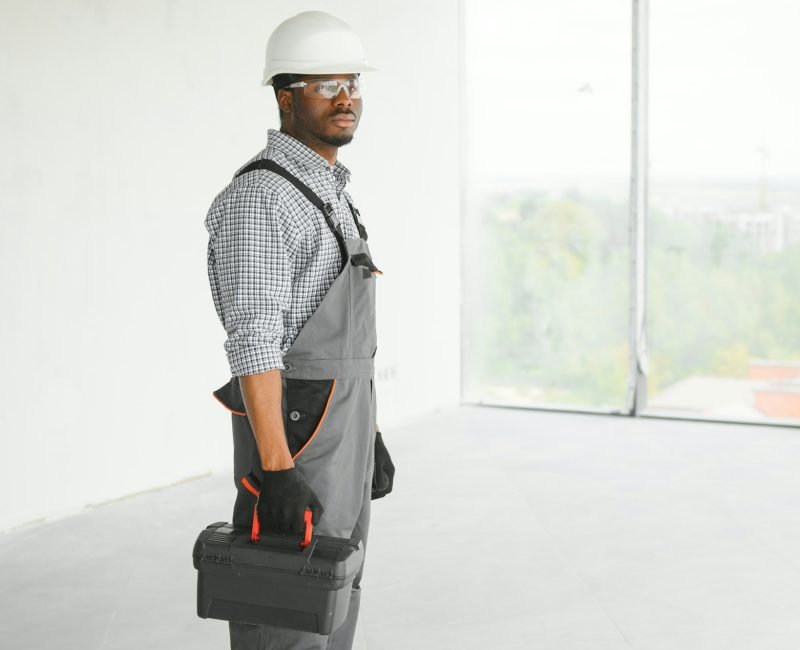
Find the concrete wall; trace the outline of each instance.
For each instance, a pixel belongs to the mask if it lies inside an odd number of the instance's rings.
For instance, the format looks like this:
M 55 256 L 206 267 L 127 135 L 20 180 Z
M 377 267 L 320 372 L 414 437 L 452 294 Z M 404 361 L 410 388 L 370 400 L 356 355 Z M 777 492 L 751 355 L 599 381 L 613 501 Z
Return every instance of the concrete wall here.
M 386 1 L 292 2 L 146 0 L 139 2 L 72 0 L 61 2 L 7 0 L 0 5 L 0 130 L 4 153 L 0 160 L 0 396 L 0 530 L 74 512 L 87 506 L 230 466 L 230 417 L 210 395 L 230 376 L 223 347 L 224 333 L 214 311 L 206 275 L 206 233 L 203 223 L 208 205 L 236 168 L 265 145 L 267 128 L 278 126 L 273 93 L 260 85 L 266 39 L 278 22 L 302 10 L 322 8 L 350 22 L 363 36 L 370 61 L 381 71 L 368 76 L 363 121 L 353 143 L 340 151 L 340 158 L 354 172 L 351 189 L 369 230 L 371 248 L 379 265 L 377 383 L 380 427 L 391 442 L 392 425 L 458 401 L 459 232 L 457 158 L 457 2 Z

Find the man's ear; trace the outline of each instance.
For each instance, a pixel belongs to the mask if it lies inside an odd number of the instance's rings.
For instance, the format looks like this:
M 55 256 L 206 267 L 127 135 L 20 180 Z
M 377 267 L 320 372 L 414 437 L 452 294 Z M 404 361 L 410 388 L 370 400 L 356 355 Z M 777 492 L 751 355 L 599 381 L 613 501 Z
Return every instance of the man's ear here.
M 290 113 L 292 109 L 293 101 L 293 93 L 289 90 L 282 89 L 277 92 L 276 99 L 278 103 L 279 109 L 282 113 Z

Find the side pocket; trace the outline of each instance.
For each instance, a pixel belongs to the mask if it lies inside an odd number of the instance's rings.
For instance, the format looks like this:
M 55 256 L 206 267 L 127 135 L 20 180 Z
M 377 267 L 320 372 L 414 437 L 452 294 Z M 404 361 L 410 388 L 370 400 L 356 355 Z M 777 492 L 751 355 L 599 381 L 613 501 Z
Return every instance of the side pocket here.
M 246 411 L 243 399 L 241 394 L 238 377 L 234 376 L 223 386 L 212 392 L 213 395 L 223 406 L 234 414 L 242 416 L 246 416 Z
M 328 413 L 336 385 L 336 379 L 314 380 L 285 378 L 286 418 L 284 422 L 288 446 L 293 459 L 297 459 L 313 440 L 321 428 Z

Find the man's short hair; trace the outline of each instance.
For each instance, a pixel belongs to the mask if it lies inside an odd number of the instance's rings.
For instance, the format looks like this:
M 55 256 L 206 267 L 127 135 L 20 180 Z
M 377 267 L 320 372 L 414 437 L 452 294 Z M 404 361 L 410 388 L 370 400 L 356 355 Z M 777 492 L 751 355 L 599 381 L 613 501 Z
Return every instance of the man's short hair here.
M 303 75 L 287 73 L 278 74 L 273 76 L 272 84 L 277 98 L 277 92 L 281 89 L 301 79 Z

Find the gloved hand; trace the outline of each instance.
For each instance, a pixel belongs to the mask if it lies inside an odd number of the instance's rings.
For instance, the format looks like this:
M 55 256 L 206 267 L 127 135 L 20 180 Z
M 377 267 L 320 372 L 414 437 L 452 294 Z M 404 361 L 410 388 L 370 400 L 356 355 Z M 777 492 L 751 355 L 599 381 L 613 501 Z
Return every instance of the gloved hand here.
M 312 508 L 312 523 L 315 527 L 319 522 L 324 510 L 321 503 L 311 488 L 295 467 L 285 470 L 265 471 L 256 507 L 259 520 L 259 527 L 262 532 L 292 533 L 301 534 L 305 532 L 304 515 L 306 508 Z
M 395 468 L 392 462 L 388 451 L 383 441 L 380 431 L 376 431 L 375 448 L 375 459 L 372 484 L 372 500 L 381 498 L 392 491 Z

